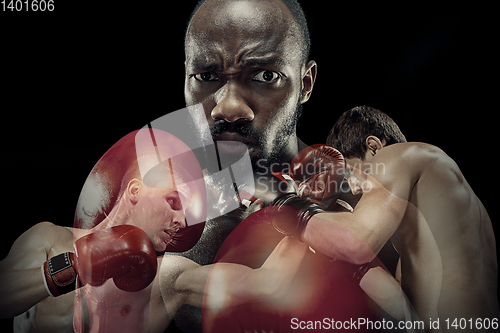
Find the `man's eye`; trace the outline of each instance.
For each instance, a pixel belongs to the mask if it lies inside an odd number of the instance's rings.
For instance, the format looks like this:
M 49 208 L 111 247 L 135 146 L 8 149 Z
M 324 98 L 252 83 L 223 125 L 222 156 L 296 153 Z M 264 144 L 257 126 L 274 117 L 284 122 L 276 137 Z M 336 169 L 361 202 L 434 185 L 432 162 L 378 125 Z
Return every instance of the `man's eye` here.
M 264 70 L 255 75 L 252 80 L 260 82 L 269 83 L 273 83 L 277 81 L 282 77 L 279 73 L 269 70 Z
M 218 81 L 219 79 L 219 78 L 215 73 L 211 72 L 202 72 L 204 73 L 200 73 L 192 75 L 197 81 L 205 82 L 214 81 Z

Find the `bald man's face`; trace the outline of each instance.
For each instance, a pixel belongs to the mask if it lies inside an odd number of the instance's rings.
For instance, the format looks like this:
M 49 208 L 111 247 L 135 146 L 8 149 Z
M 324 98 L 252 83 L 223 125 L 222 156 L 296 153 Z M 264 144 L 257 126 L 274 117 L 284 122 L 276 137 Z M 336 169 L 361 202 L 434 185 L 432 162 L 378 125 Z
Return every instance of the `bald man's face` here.
M 280 1 L 214 1 L 208 0 L 194 16 L 188 29 L 186 41 L 186 57 L 185 98 L 188 105 L 202 103 L 209 123 L 213 139 L 217 141 L 231 140 L 246 143 L 253 161 L 257 158 L 272 159 L 283 153 L 284 149 L 297 139 L 295 133 L 298 107 L 308 99 L 314 82 L 315 72 L 315 62 L 303 63 L 301 48 L 303 44 L 299 29 L 287 7 Z

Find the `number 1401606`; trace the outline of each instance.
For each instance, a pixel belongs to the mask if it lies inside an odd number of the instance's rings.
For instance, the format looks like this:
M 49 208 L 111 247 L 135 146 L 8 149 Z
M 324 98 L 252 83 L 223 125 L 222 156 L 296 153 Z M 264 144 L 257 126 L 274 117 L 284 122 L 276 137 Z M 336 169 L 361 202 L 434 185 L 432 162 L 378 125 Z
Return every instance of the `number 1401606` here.
M 15 11 L 19 12 L 24 11 L 34 11 L 32 12 L 39 11 L 54 11 L 55 7 L 54 0 L 2 0 L 1 3 L 3 11 Z
M 446 330 L 451 328 L 465 330 L 465 329 L 470 330 L 487 330 L 491 329 L 496 330 L 499 328 L 499 323 L 498 318 L 489 319 L 489 318 L 482 319 L 480 318 L 475 319 L 455 318 L 454 320 L 450 319 L 445 319 L 446 325 Z

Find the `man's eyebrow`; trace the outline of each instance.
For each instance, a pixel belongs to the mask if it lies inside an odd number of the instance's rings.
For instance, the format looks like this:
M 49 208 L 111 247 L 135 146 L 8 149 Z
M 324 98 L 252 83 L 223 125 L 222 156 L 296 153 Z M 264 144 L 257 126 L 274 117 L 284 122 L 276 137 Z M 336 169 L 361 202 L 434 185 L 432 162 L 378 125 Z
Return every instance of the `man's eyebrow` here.
M 245 58 L 238 64 L 243 66 L 252 67 L 256 67 L 273 65 L 278 66 L 284 66 L 285 62 L 282 57 L 276 56 L 266 56 L 264 57 L 251 57 Z M 220 63 L 212 61 L 208 62 L 204 60 L 194 60 L 191 65 L 195 69 L 202 71 L 222 71 L 222 67 Z
M 254 67 L 270 65 L 284 66 L 285 62 L 281 57 L 277 56 L 270 56 L 266 57 L 245 58 L 242 62 L 244 66 Z
M 192 62 L 192 67 L 198 70 L 205 71 L 218 71 L 221 67 L 218 63 L 212 62 L 208 63 L 204 61 L 200 60 L 196 60 Z

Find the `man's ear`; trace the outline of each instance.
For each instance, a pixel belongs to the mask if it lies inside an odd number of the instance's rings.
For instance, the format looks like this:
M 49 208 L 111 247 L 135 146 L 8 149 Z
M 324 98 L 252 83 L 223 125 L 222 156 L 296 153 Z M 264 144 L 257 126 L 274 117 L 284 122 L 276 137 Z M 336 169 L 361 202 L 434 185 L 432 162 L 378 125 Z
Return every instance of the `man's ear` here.
M 300 103 L 302 104 L 308 101 L 312 93 L 312 92 L 316 78 L 317 72 L 317 65 L 315 61 L 311 59 L 306 65 L 305 73 L 304 74 L 302 78 L 302 89 Z
M 139 194 L 141 190 L 141 188 L 143 184 L 140 180 L 136 179 L 133 179 L 128 183 L 126 193 L 128 197 L 133 204 L 137 203 L 139 199 Z
M 368 150 L 367 152 L 371 155 L 376 155 L 377 151 L 383 148 L 384 147 L 384 143 L 382 143 L 380 139 L 375 136 L 371 135 L 366 138 L 366 143 Z

